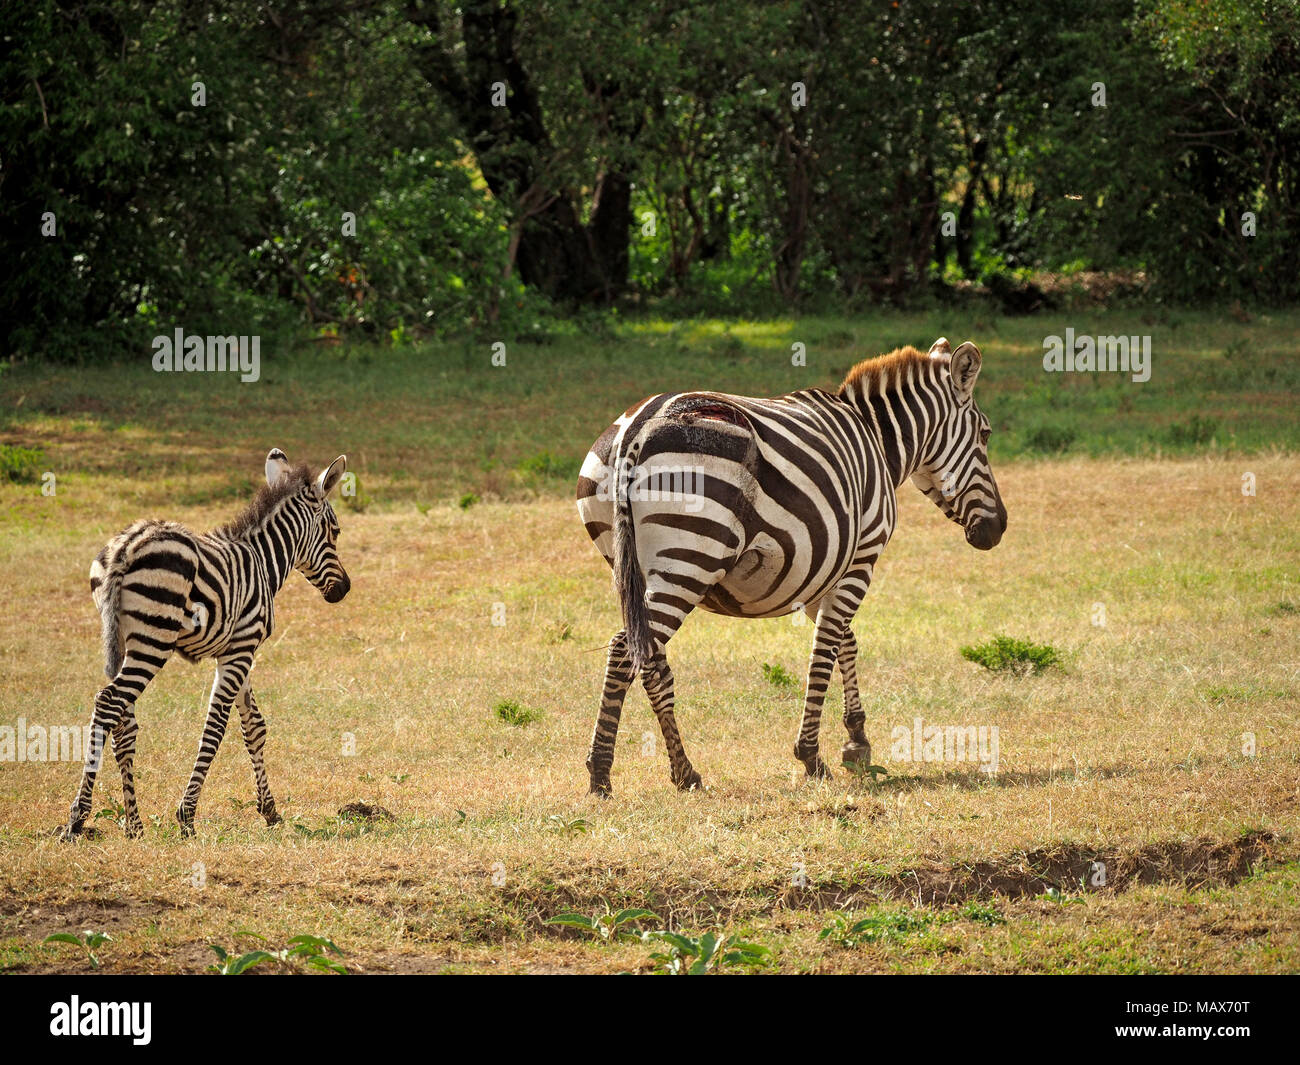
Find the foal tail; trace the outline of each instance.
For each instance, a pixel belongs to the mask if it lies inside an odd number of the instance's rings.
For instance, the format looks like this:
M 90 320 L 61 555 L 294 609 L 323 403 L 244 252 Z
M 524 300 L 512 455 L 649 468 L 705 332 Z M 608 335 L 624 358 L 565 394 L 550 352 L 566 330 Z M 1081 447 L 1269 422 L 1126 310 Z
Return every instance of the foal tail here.
M 119 619 L 121 587 L 126 572 L 118 557 L 111 554 L 109 545 L 104 548 L 91 564 L 89 577 L 93 600 L 100 614 L 105 663 L 105 673 L 110 680 L 115 679 L 121 668 L 124 656 L 124 648 L 121 636 Z

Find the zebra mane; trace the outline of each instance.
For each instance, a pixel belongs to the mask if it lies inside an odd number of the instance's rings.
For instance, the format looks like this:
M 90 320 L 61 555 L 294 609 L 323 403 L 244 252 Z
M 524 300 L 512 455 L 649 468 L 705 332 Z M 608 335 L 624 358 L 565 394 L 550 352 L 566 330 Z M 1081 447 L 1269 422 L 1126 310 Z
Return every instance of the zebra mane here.
M 215 530 L 213 535 L 232 540 L 242 539 L 259 526 L 265 519 L 283 500 L 297 492 L 303 485 L 311 482 L 316 475 L 305 462 L 292 468 L 275 486 L 263 485 L 249 506 L 233 520 Z
M 850 369 L 839 389 L 837 394 L 843 398 L 855 392 L 862 395 L 870 395 L 878 392 L 895 380 L 899 379 L 909 367 L 915 364 L 928 364 L 931 358 L 928 354 L 908 345 L 886 354 L 862 361 Z

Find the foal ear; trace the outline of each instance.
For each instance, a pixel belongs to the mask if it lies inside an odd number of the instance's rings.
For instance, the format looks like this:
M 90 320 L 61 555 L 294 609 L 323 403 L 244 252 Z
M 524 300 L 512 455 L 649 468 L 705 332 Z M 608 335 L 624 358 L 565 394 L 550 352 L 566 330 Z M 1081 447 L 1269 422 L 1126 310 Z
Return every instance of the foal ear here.
M 265 470 L 266 479 L 268 486 L 274 487 L 287 475 L 291 468 L 290 464 L 284 452 L 278 448 L 273 448 L 267 455 Z
M 949 354 L 951 350 L 947 338 L 940 336 L 932 345 L 928 353 L 931 358 Z
M 316 482 L 317 490 L 322 497 L 327 496 L 337 485 L 346 471 L 347 460 L 345 455 L 339 455 L 329 467 L 320 474 Z
M 980 351 L 973 343 L 966 341 L 961 344 L 953 354 L 950 363 L 950 370 L 958 396 L 963 400 L 970 398 L 981 367 L 982 357 Z

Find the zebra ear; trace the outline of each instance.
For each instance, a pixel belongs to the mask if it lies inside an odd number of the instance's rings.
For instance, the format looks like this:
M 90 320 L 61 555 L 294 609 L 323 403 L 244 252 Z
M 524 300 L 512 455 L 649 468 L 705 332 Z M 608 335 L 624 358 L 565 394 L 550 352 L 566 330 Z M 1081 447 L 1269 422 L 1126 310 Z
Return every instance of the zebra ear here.
M 928 353 L 931 358 L 943 355 L 948 355 L 951 351 L 948 340 L 944 337 L 939 337 L 932 345 Z
M 280 448 L 273 448 L 267 455 L 265 467 L 265 473 L 268 486 L 274 487 L 287 475 L 291 467 L 286 455 Z
M 339 455 L 330 466 L 319 475 L 316 484 L 317 490 L 322 497 L 327 496 L 337 485 L 346 471 L 347 460 L 345 455 Z
M 978 348 L 972 343 L 968 341 L 962 343 L 952 355 L 950 365 L 950 371 L 959 397 L 964 400 L 970 397 L 981 367 L 982 356 Z

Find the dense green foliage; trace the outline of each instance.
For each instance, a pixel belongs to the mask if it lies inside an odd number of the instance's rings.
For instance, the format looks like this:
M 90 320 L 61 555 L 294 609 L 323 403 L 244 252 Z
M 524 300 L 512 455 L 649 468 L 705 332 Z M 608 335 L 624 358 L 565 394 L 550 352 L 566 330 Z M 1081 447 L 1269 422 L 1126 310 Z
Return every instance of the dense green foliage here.
M 181 0 L 34 0 L 0 12 L 0 228 L 0 353 L 87 359 L 181 326 L 192 333 L 361 330 L 400 343 L 415 335 L 490 328 L 505 337 L 525 333 L 552 310 L 653 300 L 672 312 L 736 313 L 777 305 L 850 309 L 867 302 L 942 298 L 966 280 L 1006 293 L 1032 273 L 1097 269 L 1146 278 L 1164 298 L 1279 303 L 1300 297 L 1300 274 L 1289 251 L 1300 237 L 1300 9 L 1288 0 L 1024 0 L 731 3 L 632 0 L 441 3 L 434 0 L 222 0 L 206 6 Z

